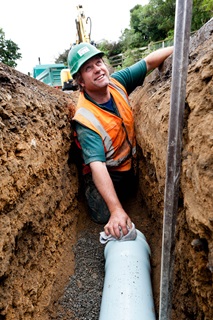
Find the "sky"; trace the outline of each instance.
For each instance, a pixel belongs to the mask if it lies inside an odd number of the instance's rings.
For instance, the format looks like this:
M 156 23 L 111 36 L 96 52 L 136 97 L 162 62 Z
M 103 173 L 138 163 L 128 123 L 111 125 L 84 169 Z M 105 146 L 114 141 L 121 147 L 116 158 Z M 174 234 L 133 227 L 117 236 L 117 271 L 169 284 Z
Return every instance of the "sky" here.
M 11 1 L 2 0 L 0 11 L 0 27 L 5 33 L 5 39 L 14 41 L 20 49 L 19 51 L 22 55 L 22 59 L 15 61 L 19 64 L 15 68 L 25 74 L 32 73 L 33 67 L 38 64 L 40 59 L 41 64 L 49 64 L 53 63 L 57 57 L 71 46 L 76 40 L 76 31 L 75 20 L 77 16 L 77 5 L 82 5 L 86 17 L 90 17 L 92 22 L 91 39 L 97 42 L 103 39 L 110 41 L 117 41 L 121 35 L 125 28 L 129 28 L 130 18 L 130 11 L 136 4 L 146 5 L 150 0 L 131 0 L 127 1 L 117 0 L 56 0 L 9 0 Z

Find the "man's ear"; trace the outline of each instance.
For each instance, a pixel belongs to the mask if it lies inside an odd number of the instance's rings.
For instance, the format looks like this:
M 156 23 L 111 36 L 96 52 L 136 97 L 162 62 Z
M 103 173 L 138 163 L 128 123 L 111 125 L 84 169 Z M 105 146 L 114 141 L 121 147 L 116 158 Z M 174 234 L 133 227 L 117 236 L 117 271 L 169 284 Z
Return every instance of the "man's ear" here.
M 80 76 L 78 80 L 79 85 L 83 87 L 85 86 L 83 78 Z

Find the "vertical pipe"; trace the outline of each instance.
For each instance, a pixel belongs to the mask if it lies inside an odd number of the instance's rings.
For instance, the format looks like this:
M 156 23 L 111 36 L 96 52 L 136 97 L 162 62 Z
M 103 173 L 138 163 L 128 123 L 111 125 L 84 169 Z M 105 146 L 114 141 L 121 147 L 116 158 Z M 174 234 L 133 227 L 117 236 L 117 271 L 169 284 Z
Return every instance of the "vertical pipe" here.
M 173 58 L 172 83 L 171 92 L 169 127 L 167 154 L 167 161 L 164 206 L 164 211 L 162 249 L 161 275 L 160 296 L 160 301 L 159 320 L 171 320 L 172 302 L 173 280 L 174 255 L 176 219 L 178 208 L 179 184 L 181 169 L 181 155 L 182 141 L 183 119 L 185 103 L 186 85 L 188 69 L 188 57 L 192 9 L 192 0 L 176 0 L 175 27 L 174 49 Z
M 150 249 L 145 237 L 140 231 L 137 230 L 137 238 L 132 241 L 109 241 L 106 246 L 104 251 L 105 259 L 105 275 L 103 292 L 100 313 L 99 320 L 156 320 L 154 306 L 151 281 L 150 272 Z

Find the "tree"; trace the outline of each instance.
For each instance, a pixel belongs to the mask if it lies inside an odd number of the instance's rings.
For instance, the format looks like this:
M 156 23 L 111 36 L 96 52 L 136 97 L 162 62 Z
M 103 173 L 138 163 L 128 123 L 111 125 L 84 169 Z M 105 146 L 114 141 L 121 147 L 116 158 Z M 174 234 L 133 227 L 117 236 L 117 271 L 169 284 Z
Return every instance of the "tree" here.
M 119 54 L 122 52 L 122 44 L 119 40 L 119 42 L 110 42 L 106 40 L 97 45 L 97 47 L 99 50 L 104 52 L 107 57 Z
M 22 59 L 21 58 L 22 56 L 20 52 L 19 51 L 20 48 L 18 47 L 16 43 L 15 43 L 11 40 L 6 40 L 5 38 L 5 34 L 3 30 L 3 29 L 0 28 L 0 62 L 1 62 L 11 67 L 16 67 L 17 65 L 16 60 Z
M 138 41 L 140 41 L 137 47 L 144 46 L 150 42 L 154 42 L 165 39 L 168 35 L 169 31 L 174 28 L 175 6 L 175 0 L 165 0 L 167 1 L 159 0 L 151 0 L 148 4 L 144 6 L 138 5 L 134 7 L 134 8 L 130 10 L 130 26 L 132 30 L 133 28 L 134 33 L 138 34 Z
M 192 25 L 191 27 L 192 31 L 196 31 L 197 30 L 203 25 L 212 17 L 213 11 L 213 1 L 205 0 L 194 0 L 193 3 L 192 14 L 193 12 L 192 19 Z

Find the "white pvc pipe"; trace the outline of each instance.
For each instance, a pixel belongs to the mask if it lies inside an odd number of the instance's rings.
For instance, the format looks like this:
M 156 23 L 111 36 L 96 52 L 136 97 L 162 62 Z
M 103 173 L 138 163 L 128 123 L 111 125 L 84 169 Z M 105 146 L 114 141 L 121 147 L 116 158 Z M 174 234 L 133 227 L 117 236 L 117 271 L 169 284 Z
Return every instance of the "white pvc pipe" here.
M 150 249 L 145 237 L 140 231 L 137 230 L 137 236 L 136 240 L 126 241 L 109 241 L 106 245 L 104 252 L 105 258 L 105 274 L 104 285 L 99 320 L 156 320 L 153 298 L 150 271 Z

